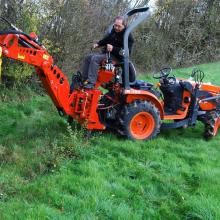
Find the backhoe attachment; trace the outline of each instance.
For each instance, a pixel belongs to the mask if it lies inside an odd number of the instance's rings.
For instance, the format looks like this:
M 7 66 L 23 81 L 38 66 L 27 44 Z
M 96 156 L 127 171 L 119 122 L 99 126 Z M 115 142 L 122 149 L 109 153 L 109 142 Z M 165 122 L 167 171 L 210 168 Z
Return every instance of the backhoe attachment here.
M 88 129 L 105 129 L 104 125 L 100 123 L 99 118 L 97 111 L 99 100 L 102 93 L 100 90 L 96 89 L 89 91 L 82 90 L 78 90 L 70 91 L 70 86 L 67 78 L 63 72 L 54 63 L 52 56 L 50 55 L 42 44 L 38 42 L 37 35 L 33 32 L 29 35 L 23 32 L 17 28 L 13 25 L 9 25 L 12 29 L 4 31 L 0 31 L 0 47 L 2 52 L 2 56 L 12 59 L 27 63 L 34 66 L 36 72 L 49 96 L 50 96 L 60 115 L 68 115 L 76 120 L 83 125 Z M 0 19 L 4 21 L 6 19 Z

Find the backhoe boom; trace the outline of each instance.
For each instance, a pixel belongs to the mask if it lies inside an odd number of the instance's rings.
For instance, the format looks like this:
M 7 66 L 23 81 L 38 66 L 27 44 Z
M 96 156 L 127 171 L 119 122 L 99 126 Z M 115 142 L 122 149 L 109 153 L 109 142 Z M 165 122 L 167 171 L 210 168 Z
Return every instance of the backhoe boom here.
M 2 49 L 2 56 L 27 63 L 34 66 L 36 71 L 46 90 L 61 115 L 66 114 L 75 119 L 80 123 L 85 125 L 87 129 L 103 129 L 106 127 L 99 122 L 98 115 L 96 111 L 97 109 L 100 96 L 103 93 L 99 90 L 95 90 L 87 92 L 79 91 L 74 91 L 70 94 L 70 86 L 67 78 L 60 68 L 55 65 L 52 57 L 46 50 L 46 49 L 30 36 L 20 31 L 12 30 L 10 31 L 0 32 L 0 52 Z

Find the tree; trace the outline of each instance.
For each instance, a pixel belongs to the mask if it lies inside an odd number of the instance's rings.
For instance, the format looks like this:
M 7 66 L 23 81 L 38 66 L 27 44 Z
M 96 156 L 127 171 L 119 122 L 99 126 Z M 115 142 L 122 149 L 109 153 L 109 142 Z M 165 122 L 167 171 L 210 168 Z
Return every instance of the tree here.
M 4 0 L 0 0 L 1 7 L 0 11 L 0 15 L 8 20 L 16 26 L 23 30 L 24 32 L 29 33 L 32 31 L 36 31 L 37 33 L 38 27 L 38 23 L 39 21 L 37 15 L 39 13 L 35 0 L 17 1 L 12 0 L 8 1 Z M 4 58 L 3 67 L 3 72 L 2 76 L 3 78 L 3 82 L 6 81 L 13 85 L 14 81 L 19 81 L 23 79 L 32 74 L 33 70 L 31 66 L 27 64 L 18 62 L 13 60 L 5 59 Z M 2 23 L 0 25 L 1 30 L 6 30 L 12 28 Z

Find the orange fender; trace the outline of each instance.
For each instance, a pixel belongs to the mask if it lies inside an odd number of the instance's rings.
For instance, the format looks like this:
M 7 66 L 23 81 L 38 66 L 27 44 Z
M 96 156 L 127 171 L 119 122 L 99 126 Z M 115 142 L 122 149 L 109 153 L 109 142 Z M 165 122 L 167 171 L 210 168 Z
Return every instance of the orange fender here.
M 129 90 L 125 90 L 124 93 L 126 96 L 126 102 L 129 103 L 130 103 L 136 100 L 148 101 L 155 105 L 157 108 L 159 110 L 161 119 L 165 118 L 164 117 L 164 114 L 163 105 L 161 101 L 153 94 L 147 91 L 141 90 L 131 89 Z

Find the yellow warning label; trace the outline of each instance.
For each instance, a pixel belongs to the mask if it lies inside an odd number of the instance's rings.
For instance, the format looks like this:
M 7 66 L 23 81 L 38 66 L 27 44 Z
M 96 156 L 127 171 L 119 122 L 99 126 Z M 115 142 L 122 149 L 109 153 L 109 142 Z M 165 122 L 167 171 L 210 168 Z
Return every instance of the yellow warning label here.
M 42 59 L 49 60 L 49 55 L 44 54 L 43 57 L 44 58 Z
M 1 74 L 2 70 L 1 72 L 2 59 L 2 47 L 0 45 L 0 84 L 1 82 Z
M 25 59 L 25 55 L 18 54 L 18 59 L 20 59 L 24 60 Z

